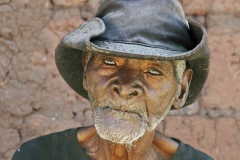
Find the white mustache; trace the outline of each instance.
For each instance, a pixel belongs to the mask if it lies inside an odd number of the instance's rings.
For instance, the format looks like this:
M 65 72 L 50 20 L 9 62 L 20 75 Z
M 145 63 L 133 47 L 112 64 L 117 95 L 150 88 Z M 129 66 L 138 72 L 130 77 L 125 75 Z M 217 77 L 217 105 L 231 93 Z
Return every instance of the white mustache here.
M 126 101 L 118 101 L 112 100 L 108 100 L 106 101 L 100 102 L 98 106 L 99 109 L 102 109 L 107 107 L 108 108 L 124 112 L 135 113 L 142 117 L 146 118 L 147 116 L 146 108 L 144 107 L 140 107 L 140 106 L 138 107 L 132 103 L 130 103 Z

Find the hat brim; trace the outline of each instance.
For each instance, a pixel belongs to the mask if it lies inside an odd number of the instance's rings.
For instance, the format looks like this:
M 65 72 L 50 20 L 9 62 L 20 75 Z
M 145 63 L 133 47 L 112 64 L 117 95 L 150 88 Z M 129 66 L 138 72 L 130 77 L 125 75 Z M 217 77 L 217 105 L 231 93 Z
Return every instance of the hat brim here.
M 194 102 L 197 98 L 206 80 L 209 70 L 209 66 L 210 52 L 207 43 L 207 34 L 205 29 L 201 26 L 193 21 L 189 20 L 189 26 L 190 28 L 189 33 L 191 36 L 193 41 L 195 41 L 196 45 L 192 50 L 188 51 L 178 51 L 141 44 L 125 42 L 101 41 L 91 40 L 95 37 L 103 33 L 106 29 L 104 23 L 101 19 L 97 18 L 93 18 L 93 19 L 85 23 L 79 28 L 73 31 L 66 35 L 58 45 L 56 49 L 56 63 L 60 73 L 64 79 L 69 85 L 74 90 L 83 97 L 89 99 L 87 92 L 83 87 L 83 75 L 82 52 L 93 52 L 93 53 L 109 55 L 123 57 L 141 59 L 173 60 L 186 60 L 189 68 L 193 69 L 193 75 L 189 91 L 188 97 L 184 105 L 184 107 Z

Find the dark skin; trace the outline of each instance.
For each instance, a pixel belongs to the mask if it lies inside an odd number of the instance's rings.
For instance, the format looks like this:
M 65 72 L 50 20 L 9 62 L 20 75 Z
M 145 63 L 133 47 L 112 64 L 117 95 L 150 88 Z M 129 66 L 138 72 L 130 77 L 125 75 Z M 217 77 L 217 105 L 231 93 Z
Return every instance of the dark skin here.
M 180 108 L 184 105 L 192 75 L 192 70 L 188 69 L 182 74 L 183 79 L 181 83 L 181 91 L 178 93 L 178 83 L 174 71 L 174 67 L 172 62 L 168 61 L 143 60 L 123 58 L 119 57 L 106 56 L 99 54 L 96 55 L 88 61 L 89 54 L 85 52 L 83 61 L 85 68 L 84 88 L 88 91 L 94 101 L 93 109 L 98 109 L 100 103 L 109 99 L 120 101 L 125 101 L 132 106 L 131 107 L 125 106 L 116 106 L 111 110 L 102 111 L 101 117 L 104 125 L 106 123 L 110 131 L 119 128 L 116 125 L 116 118 L 112 111 L 124 114 L 131 115 L 132 117 L 136 116 L 136 111 L 139 115 L 143 112 L 146 112 L 147 119 L 143 119 L 150 128 L 155 123 L 154 118 L 161 116 L 172 106 L 176 108 Z M 91 159 L 108 160 L 113 160 L 150 159 L 167 160 L 171 159 L 177 150 L 179 145 L 177 142 L 163 135 L 154 129 L 146 131 L 143 136 L 135 140 L 129 145 L 114 142 L 103 138 L 96 130 L 95 126 L 79 128 L 77 138 L 79 143 L 86 153 Z M 137 126 L 143 120 L 137 121 L 143 117 L 139 116 L 137 119 L 132 121 L 128 119 L 123 120 L 132 126 Z M 132 127 L 125 127 L 123 132 L 133 132 Z M 109 116 L 112 120 L 109 122 Z M 131 109 L 135 107 L 138 109 Z

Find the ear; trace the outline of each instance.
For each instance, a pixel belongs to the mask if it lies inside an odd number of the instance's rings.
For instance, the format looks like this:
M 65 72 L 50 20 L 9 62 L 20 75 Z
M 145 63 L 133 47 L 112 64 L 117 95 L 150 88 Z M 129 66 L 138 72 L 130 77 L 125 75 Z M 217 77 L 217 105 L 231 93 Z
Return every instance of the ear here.
M 186 99 L 187 99 L 190 85 L 192 77 L 193 72 L 192 69 L 187 69 L 183 74 L 182 81 L 180 85 L 181 85 L 181 87 L 180 94 L 177 95 L 174 101 L 172 106 L 174 109 L 178 109 L 182 107 L 185 103 Z
M 82 62 L 84 70 L 83 77 L 84 75 L 83 80 L 83 88 L 86 90 L 88 90 L 88 88 L 86 80 L 86 71 L 87 65 L 89 58 L 90 54 L 87 52 L 83 52 L 82 57 Z

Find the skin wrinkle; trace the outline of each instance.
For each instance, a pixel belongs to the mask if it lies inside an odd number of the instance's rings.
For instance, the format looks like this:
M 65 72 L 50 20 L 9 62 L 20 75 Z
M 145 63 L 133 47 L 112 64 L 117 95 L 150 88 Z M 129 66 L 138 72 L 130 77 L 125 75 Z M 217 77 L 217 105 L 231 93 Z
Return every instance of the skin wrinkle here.
M 171 106 L 173 102 L 175 97 L 178 93 L 178 91 L 173 97 L 171 101 L 171 102 L 167 108 L 167 110 L 163 113 L 161 115 L 157 115 L 153 117 L 153 122 L 154 122 L 156 123 L 152 123 L 154 124 L 151 126 L 149 131 L 153 131 L 157 126 L 158 125 L 160 124 L 162 120 L 164 120 L 171 108 Z
M 173 61 L 170 61 L 169 66 L 171 72 L 167 72 L 168 68 L 156 67 L 157 62 L 152 60 L 144 60 L 121 58 L 122 57 L 107 56 L 99 54 L 92 56 L 94 58 L 89 58 L 88 55 L 84 55 L 83 62 L 85 68 L 86 74 L 83 81 L 83 86 L 88 92 L 91 103 L 92 109 L 99 113 L 98 115 L 93 113 L 93 118 L 96 118 L 96 123 L 92 126 L 95 130 L 98 136 L 95 136 L 99 150 L 96 149 L 94 145 L 88 147 L 89 153 L 86 153 L 93 159 L 132 159 L 132 158 L 141 160 L 146 159 L 171 159 L 178 147 L 178 143 L 168 137 L 168 140 L 164 142 L 160 140 L 155 142 L 164 144 L 154 144 L 153 139 L 163 138 L 156 135 L 155 127 L 160 123 L 161 114 L 164 120 L 167 113 L 171 108 L 170 104 L 174 101 L 174 108 L 177 99 L 178 104 L 181 104 L 176 96 L 175 96 L 178 90 L 178 82 Z M 100 107 L 100 105 L 105 106 L 102 102 L 110 101 L 108 100 L 113 100 L 115 104 L 113 106 L 117 109 L 111 109 L 114 107 Z M 137 114 L 130 112 L 140 112 L 145 108 L 147 117 L 145 120 Z M 138 94 L 132 95 L 131 93 L 136 89 L 138 90 Z M 83 143 L 90 143 L 87 139 L 83 139 Z M 118 154 L 117 149 L 122 151 L 123 154 Z M 139 136 L 139 132 L 143 132 L 143 136 Z M 171 146 L 171 149 L 166 149 L 167 145 Z M 150 72 L 149 68 L 157 69 Z M 156 70 L 160 71 L 160 74 L 156 74 Z M 122 100 L 125 105 L 121 105 L 122 102 L 117 102 Z M 133 107 L 140 107 L 137 109 L 130 109 Z M 113 90 L 117 87 L 118 93 Z M 97 125 L 101 129 L 97 131 Z M 127 143 L 119 143 L 124 140 Z M 106 135 L 106 139 L 101 133 Z M 157 147 L 161 145 L 161 149 Z M 184 76 L 189 75 L 184 73 Z M 118 66 L 114 64 L 119 63 Z M 163 71 L 166 75 L 162 74 Z M 153 127 L 152 131 L 149 130 Z M 186 80 L 184 77 L 184 83 Z M 121 158 L 118 156 L 124 156 Z M 112 104 L 107 105 L 112 106 Z
M 171 108 L 171 106 L 172 102 L 173 104 L 174 98 L 177 94 L 178 96 L 179 91 L 179 90 L 177 91 L 176 95 L 175 95 L 171 101 L 171 102 L 167 108 L 169 109 L 165 110 L 167 111 L 159 115 L 153 117 L 155 122 L 157 122 L 153 125 L 152 126 L 150 130 L 154 130 L 157 125 L 160 124 L 160 123 L 167 115 Z M 169 64 L 169 62 L 167 61 L 156 61 L 159 63 L 163 65 Z M 181 85 L 180 87 L 180 82 L 178 85 L 178 88 L 179 89 L 180 89 Z M 149 117 L 151 116 L 149 115 L 148 115 Z M 170 71 L 169 69 L 168 71 Z M 167 92 L 166 94 L 168 94 Z
M 170 110 L 171 106 L 172 103 L 170 103 L 168 107 L 166 108 L 168 108 L 165 113 L 159 114 L 161 115 L 157 115 L 151 118 L 155 119 L 153 121 L 155 122 L 149 130 L 151 131 L 155 129 L 158 124 L 160 124 L 161 121 L 165 118 L 167 114 Z M 148 106 L 147 102 L 145 100 L 146 106 L 147 106 Z M 173 98 L 171 102 L 173 102 L 174 98 Z M 152 116 L 148 114 L 148 117 Z M 147 107 L 145 107 L 147 108 L 149 107 Z M 150 124 L 149 125 L 150 127 Z
M 184 60 L 173 60 L 174 68 L 175 73 L 179 84 L 180 83 L 182 82 L 182 76 L 184 72 L 186 69 L 186 61 Z M 90 52 L 87 52 L 87 54 L 89 54 L 88 58 L 86 64 L 87 62 L 86 67 L 90 59 L 94 57 L 94 54 Z M 167 61 L 161 61 L 157 60 L 157 61 L 159 64 L 163 64 L 162 66 L 164 67 L 164 63 L 169 62 Z M 86 68 L 85 66 L 84 70 L 84 74 L 85 74 Z M 86 52 L 83 53 L 86 54 Z
M 124 135 L 124 131 L 123 133 L 120 132 L 122 131 L 117 129 L 111 132 L 107 129 L 112 126 L 108 126 L 104 128 L 104 122 L 98 117 L 102 115 L 101 114 L 99 109 L 101 109 L 107 106 L 112 109 L 116 106 L 123 105 L 128 106 L 129 104 L 127 103 L 111 101 L 100 102 L 100 104 L 96 105 L 96 102 L 90 92 L 88 92 L 90 99 L 91 105 L 93 108 L 93 117 L 95 122 L 95 126 L 99 135 L 103 138 L 117 143 L 122 143 L 130 145 L 135 141 L 137 140 L 146 133 L 151 131 L 155 129 L 158 124 L 165 118 L 171 107 L 171 105 L 177 93 L 174 95 L 170 101 L 169 105 L 165 109 L 161 111 L 161 114 L 158 114 L 153 116 L 145 109 L 146 116 L 150 119 L 146 120 L 148 118 L 143 119 L 143 121 L 139 122 L 140 124 L 140 128 L 138 128 L 138 131 L 134 131 L 134 133 Z M 113 119 L 114 117 L 117 119 L 116 121 L 120 126 L 115 128 L 119 128 L 126 123 L 118 120 L 120 119 L 127 119 L 129 118 L 127 113 L 122 112 L 122 111 L 111 110 L 109 111 L 113 111 Z M 138 109 L 131 109 L 133 110 L 128 110 L 128 112 L 136 112 L 140 114 L 141 116 L 142 114 L 141 112 L 139 113 Z M 90 90 L 94 90 L 94 85 L 92 85 Z M 146 103 L 146 109 L 147 108 L 148 105 L 145 99 L 144 102 Z M 179 73 L 179 69 L 178 71 L 174 72 L 174 74 Z M 177 62 L 176 64 L 172 66 L 179 66 Z M 92 56 L 90 56 L 90 59 L 88 56 L 88 61 L 90 60 Z M 178 91 L 180 83 L 178 83 Z M 172 85 L 173 81 L 172 82 L 168 85 Z M 164 62 L 160 62 L 160 64 L 164 63 Z M 166 70 L 170 70 L 167 67 Z M 118 138 L 121 137 L 121 140 Z

